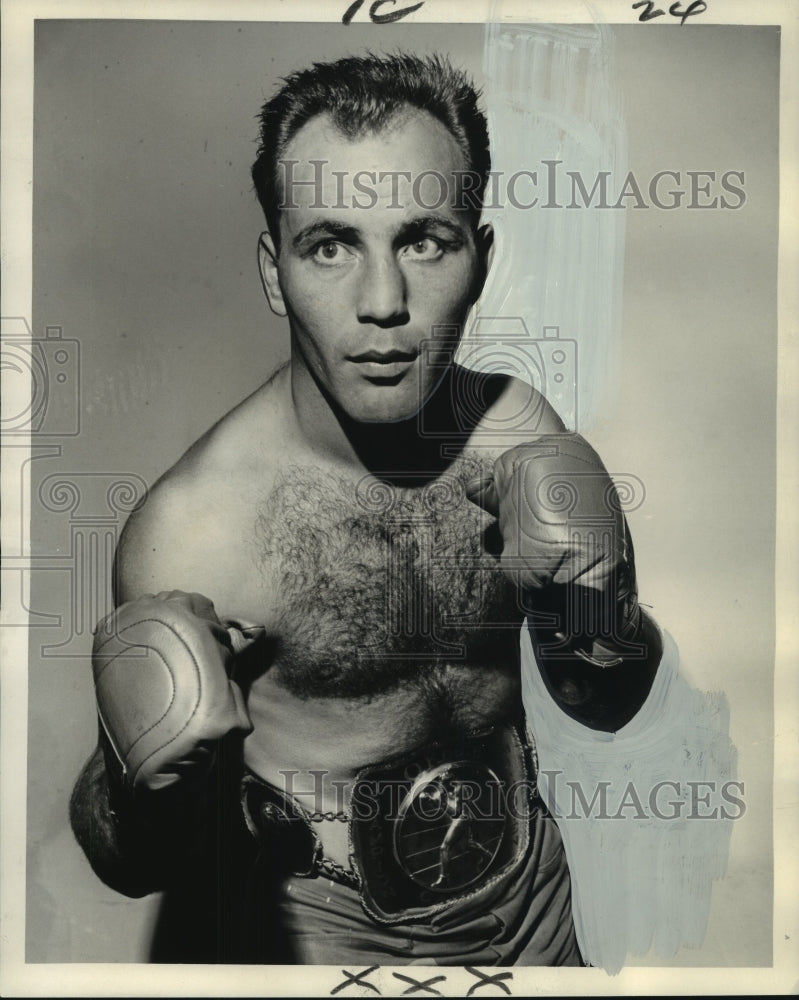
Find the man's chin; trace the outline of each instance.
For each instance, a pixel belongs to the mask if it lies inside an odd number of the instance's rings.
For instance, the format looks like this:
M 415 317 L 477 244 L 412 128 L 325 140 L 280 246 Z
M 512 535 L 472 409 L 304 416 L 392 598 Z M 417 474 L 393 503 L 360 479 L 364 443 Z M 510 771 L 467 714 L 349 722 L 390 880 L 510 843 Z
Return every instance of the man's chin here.
M 358 414 L 351 413 L 350 416 L 353 422 L 372 425 L 377 424 L 394 424 L 412 420 L 417 416 L 419 408 L 417 404 L 407 407 L 388 406 L 376 407 L 364 407 Z
M 362 396 L 352 405 L 345 407 L 350 419 L 358 423 L 371 424 L 392 424 L 410 420 L 416 417 L 420 409 L 419 390 L 418 385 L 408 386 L 386 386 L 374 386 L 370 392 Z

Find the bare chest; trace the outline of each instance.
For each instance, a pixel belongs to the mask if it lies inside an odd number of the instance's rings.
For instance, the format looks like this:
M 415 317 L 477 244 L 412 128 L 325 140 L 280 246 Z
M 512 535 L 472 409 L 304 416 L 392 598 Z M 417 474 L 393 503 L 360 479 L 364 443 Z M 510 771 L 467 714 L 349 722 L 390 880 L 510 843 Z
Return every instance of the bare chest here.
M 466 499 L 464 485 L 483 472 L 487 464 L 477 458 L 463 459 L 445 475 L 422 485 L 365 478 L 358 482 L 314 470 L 286 470 L 258 512 L 255 534 L 259 567 L 271 598 L 274 641 L 271 678 L 296 698 L 366 700 L 401 693 L 448 717 L 459 714 L 461 702 L 474 704 L 477 686 L 487 696 L 486 673 L 496 682 L 498 699 L 504 698 L 515 664 L 520 619 L 515 590 L 498 568 L 496 528 L 492 518 Z

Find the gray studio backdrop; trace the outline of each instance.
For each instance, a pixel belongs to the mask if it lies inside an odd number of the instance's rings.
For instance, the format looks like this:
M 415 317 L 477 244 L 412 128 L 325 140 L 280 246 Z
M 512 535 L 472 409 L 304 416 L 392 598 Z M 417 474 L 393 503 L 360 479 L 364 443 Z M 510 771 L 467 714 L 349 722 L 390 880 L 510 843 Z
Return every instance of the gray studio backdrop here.
M 259 106 L 282 76 L 297 67 L 367 47 L 446 51 L 480 78 L 483 53 L 482 25 L 396 25 L 388 29 L 305 24 L 85 21 L 45 21 L 36 26 L 35 73 L 33 328 L 70 373 L 58 427 L 45 427 L 34 443 L 31 499 L 33 559 L 29 675 L 27 961 L 144 961 L 157 900 L 127 901 L 98 883 L 73 841 L 67 822 L 68 792 L 94 742 L 96 725 L 88 656 L 94 619 L 108 607 L 108 555 L 132 505 L 207 427 L 259 384 L 288 351 L 287 330 L 265 308 L 256 267 L 256 242 L 262 223 L 249 178 Z M 680 646 L 684 675 L 698 688 L 726 692 L 748 810 L 733 831 L 728 878 L 715 886 L 705 947 L 675 955 L 673 965 L 766 965 L 771 961 L 772 863 L 771 859 L 772 707 L 774 606 L 778 29 L 701 27 L 667 30 L 615 28 L 617 70 L 627 128 L 629 168 L 645 179 L 662 170 L 744 171 L 746 202 L 739 210 L 627 209 L 622 335 L 616 393 L 586 432 L 613 472 L 633 472 L 646 486 L 646 502 L 631 515 L 642 597 Z

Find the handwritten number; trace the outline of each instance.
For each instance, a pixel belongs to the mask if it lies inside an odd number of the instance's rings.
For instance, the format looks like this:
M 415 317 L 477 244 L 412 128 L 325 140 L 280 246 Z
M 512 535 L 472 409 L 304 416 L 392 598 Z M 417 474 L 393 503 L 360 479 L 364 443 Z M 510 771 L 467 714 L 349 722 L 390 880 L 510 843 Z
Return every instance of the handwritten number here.
M 342 22 L 345 26 L 350 24 L 354 16 L 359 10 L 363 4 L 364 0 L 355 0 L 343 15 Z
M 679 10 L 680 6 L 679 2 L 673 3 L 669 9 L 670 14 L 681 19 L 683 25 L 688 17 L 698 15 L 707 9 L 707 4 L 702 0 L 694 0 L 687 8 L 684 12 Z
M 376 24 L 385 24 L 398 21 L 422 7 L 425 1 L 423 0 L 411 6 L 391 11 L 382 14 L 378 12 L 384 4 L 389 3 L 396 7 L 397 0 L 374 0 L 369 10 L 369 15 L 372 22 Z M 341 21 L 345 25 L 349 25 L 363 5 L 364 0 L 355 0 L 346 11 Z
M 679 0 L 669 6 L 669 14 L 680 19 L 682 25 L 687 18 L 701 13 L 707 9 L 707 4 L 702 0 L 693 0 L 685 10 L 681 10 L 681 4 Z M 639 21 L 646 22 L 660 16 L 664 16 L 665 12 L 660 9 L 654 9 L 654 0 L 639 0 L 631 5 L 634 10 L 642 7 L 646 8 L 639 14 Z
M 643 6 L 647 8 L 639 14 L 639 21 L 645 22 L 665 14 L 664 10 L 653 10 L 654 6 L 653 0 L 638 0 L 640 1 L 632 4 L 632 8 L 636 9 Z
M 384 3 L 396 4 L 396 0 L 375 0 L 370 9 L 370 17 L 373 22 L 377 24 L 391 23 L 399 20 L 423 6 L 424 0 L 412 6 L 388 13 L 384 14 L 378 14 L 377 11 Z

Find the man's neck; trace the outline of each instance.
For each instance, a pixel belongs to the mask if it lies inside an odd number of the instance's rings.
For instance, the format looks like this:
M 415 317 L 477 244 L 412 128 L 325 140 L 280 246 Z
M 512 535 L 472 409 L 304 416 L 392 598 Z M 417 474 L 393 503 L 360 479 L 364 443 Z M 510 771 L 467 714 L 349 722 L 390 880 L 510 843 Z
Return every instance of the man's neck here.
M 366 422 L 353 420 L 315 386 L 299 385 L 292 378 L 292 394 L 295 412 L 301 432 L 311 447 L 343 465 L 387 479 L 395 476 L 409 485 L 411 479 L 418 478 L 420 485 L 439 475 L 467 444 L 475 425 L 452 406 L 462 395 L 454 388 L 453 381 L 473 376 L 452 365 L 422 409 L 408 419 L 390 422 Z

